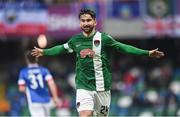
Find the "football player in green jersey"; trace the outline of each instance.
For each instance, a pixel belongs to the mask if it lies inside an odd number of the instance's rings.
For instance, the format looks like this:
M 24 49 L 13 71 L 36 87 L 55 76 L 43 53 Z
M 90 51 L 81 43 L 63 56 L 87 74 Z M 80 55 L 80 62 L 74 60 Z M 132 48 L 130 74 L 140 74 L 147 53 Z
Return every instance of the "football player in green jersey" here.
M 35 47 L 32 51 L 32 55 L 37 57 L 44 56 L 51 56 L 60 54 L 64 52 L 70 53 L 75 52 L 77 57 L 76 66 L 76 76 L 75 80 L 77 92 L 76 93 L 76 101 L 77 109 L 79 113 L 79 116 L 91 116 L 95 113 L 96 115 L 103 116 L 108 116 L 111 97 L 110 90 L 111 88 L 112 74 L 109 63 L 109 59 L 110 53 L 106 50 L 109 48 L 116 49 L 116 50 L 124 53 L 143 56 L 147 56 L 157 58 L 164 56 L 164 53 L 157 49 L 149 50 L 145 50 L 121 43 L 112 38 L 111 36 L 105 33 L 102 33 L 96 30 L 96 14 L 92 10 L 86 9 L 82 9 L 79 14 L 80 26 L 83 32 L 73 36 L 72 36 L 68 42 L 64 44 L 60 45 L 47 49 L 42 49 Z

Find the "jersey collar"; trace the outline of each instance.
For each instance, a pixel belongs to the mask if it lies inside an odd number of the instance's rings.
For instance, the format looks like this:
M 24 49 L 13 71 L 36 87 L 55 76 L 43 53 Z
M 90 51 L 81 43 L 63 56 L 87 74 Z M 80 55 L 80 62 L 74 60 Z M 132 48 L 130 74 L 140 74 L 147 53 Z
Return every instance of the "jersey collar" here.
M 81 33 L 84 38 L 91 38 L 95 35 L 97 31 L 94 32 L 94 33 L 87 37 L 82 33 Z
M 38 64 L 28 64 L 28 67 L 38 67 Z

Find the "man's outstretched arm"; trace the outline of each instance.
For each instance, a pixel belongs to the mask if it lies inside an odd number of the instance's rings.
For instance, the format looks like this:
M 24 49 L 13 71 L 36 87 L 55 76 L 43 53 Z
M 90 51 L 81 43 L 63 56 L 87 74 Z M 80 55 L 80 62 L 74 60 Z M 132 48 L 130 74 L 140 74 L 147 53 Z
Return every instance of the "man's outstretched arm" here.
M 160 58 L 164 56 L 164 53 L 160 51 L 158 51 L 158 48 L 151 50 L 145 50 L 138 48 L 137 48 L 133 46 L 124 44 L 117 42 L 117 45 L 115 45 L 115 49 L 116 48 L 124 52 L 125 53 L 137 55 L 142 55 L 151 57 L 156 58 Z
M 121 43 L 115 40 L 110 36 L 106 36 L 106 44 L 111 47 L 115 48 L 115 49 L 124 53 L 136 55 L 147 56 L 157 58 L 163 57 L 164 55 L 164 53 L 160 51 L 159 52 L 157 47 L 157 49 L 150 50 L 146 50 L 142 49 L 129 45 Z
M 44 55 L 51 56 L 60 54 L 64 52 L 66 52 L 66 50 L 63 45 L 58 45 L 60 46 L 55 46 L 51 48 L 47 49 L 43 49 L 35 47 L 33 48 L 35 49 L 33 49 L 31 54 L 34 56 L 39 57 Z

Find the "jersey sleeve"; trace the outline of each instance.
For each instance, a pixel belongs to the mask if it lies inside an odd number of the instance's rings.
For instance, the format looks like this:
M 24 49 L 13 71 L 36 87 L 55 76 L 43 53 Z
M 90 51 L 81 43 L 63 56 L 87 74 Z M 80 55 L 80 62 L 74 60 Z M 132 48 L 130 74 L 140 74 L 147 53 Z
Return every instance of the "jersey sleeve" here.
M 118 51 L 129 54 L 138 55 L 148 56 L 149 55 L 149 51 L 148 50 L 144 50 L 130 45 L 124 44 L 120 42 L 119 42 L 114 39 L 109 35 L 108 34 L 104 34 L 104 37 L 106 46 L 114 48 Z
M 25 85 L 25 81 L 23 73 L 23 71 L 20 71 L 18 82 L 18 85 Z
M 47 55 L 51 56 L 60 54 L 66 52 L 66 50 L 63 45 L 57 45 L 59 46 L 55 46 L 51 48 L 47 49 L 43 49 L 43 55 Z
M 44 68 L 45 78 L 46 81 L 52 80 L 53 78 L 52 74 L 50 72 L 47 68 Z
M 63 44 L 64 48 L 70 53 L 74 52 L 73 51 L 73 36 L 67 43 Z
M 58 55 L 62 53 L 69 53 L 67 52 L 72 53 L 73 52 L 71 39 L 66 43 L 61 45 L 55 46 L 51 48 L 47 49 L 43 49 L 43 55 L 50 55 L 48 56 Z

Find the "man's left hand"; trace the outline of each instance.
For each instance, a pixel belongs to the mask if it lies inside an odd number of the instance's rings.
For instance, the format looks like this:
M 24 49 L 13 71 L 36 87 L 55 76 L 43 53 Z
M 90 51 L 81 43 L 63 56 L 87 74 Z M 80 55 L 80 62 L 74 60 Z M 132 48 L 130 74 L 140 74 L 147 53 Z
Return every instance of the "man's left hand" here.
M 149 56 L 155 58 L 160 58 L 164 56 L 165 55 L 164 52 L 158 51 L 158 48 L 154 49 L 149 51 Z

